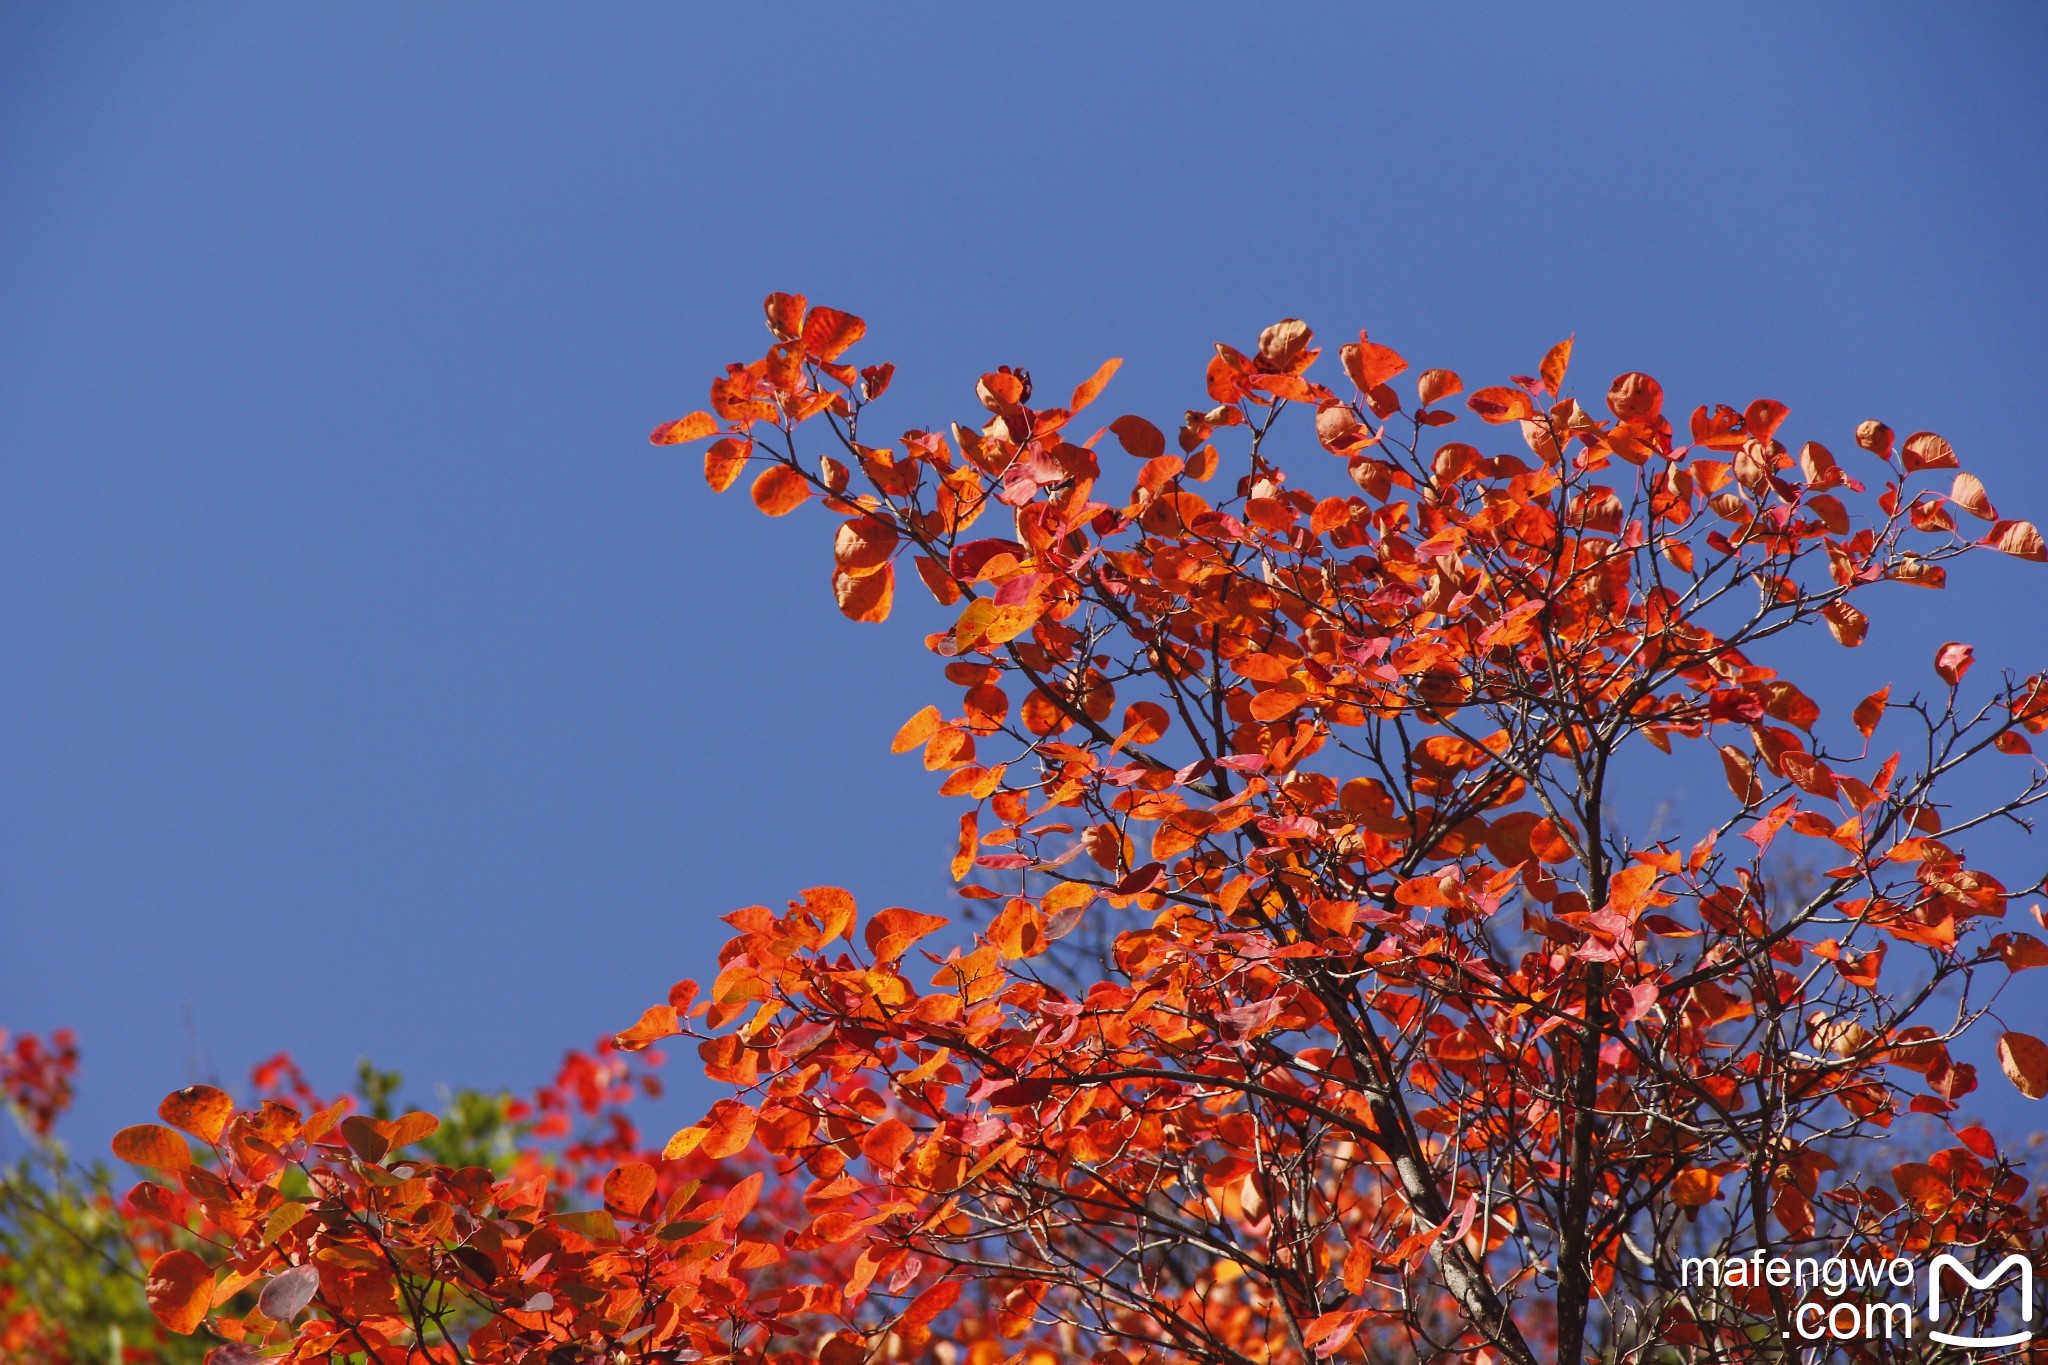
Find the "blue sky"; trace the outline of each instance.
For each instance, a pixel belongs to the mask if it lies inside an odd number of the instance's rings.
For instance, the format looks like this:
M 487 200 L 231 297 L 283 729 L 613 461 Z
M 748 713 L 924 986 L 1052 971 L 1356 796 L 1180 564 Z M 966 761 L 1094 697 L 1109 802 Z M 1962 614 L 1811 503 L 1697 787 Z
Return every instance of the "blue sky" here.
M 868 316 L 874 353 L 902 367 L 885 417 L 907 428 L 960 416 L 981 369 L 1024 363 L 1057 389 L 1121 354 L 1114 404 L 1167 417 L 1197 402 L 1209 344 L 1297 314 L 1331 337 L 1362 325 L 1415 360 L 1493 382 L 1575 332 L 1580 385 L 1645 368 L 1683 405 L 1775 396 L 1793 407 L 1786 434 L 1847 450 L 1861 417 L 1947 434 L 2010 515 L 2048 515 L 2042 429 L 2048 12 L 2037 5 L 948 7 L 103 5 L 11 6 L 0 19 L 0 991 L 0 1025 L 81 1028 L 88 1066 L 77 1136 L 95 1142 L 174 1086 L 287 1047 L 336 1084 L 361 1052 L 431 1081 L 521 1087 L 712 960 L 725 911 L 833 881 L 878 904 L 944 905 L 952 811 L 886 742 L 902 718 L 945 691 L 911 621 L 856 628 L 831 607 L 827 534 L 815 516 L 771 523 L 704 490 L 695 459 L 647 447 L 647 429 L 696 405 L 719 364 L 758 352 L 760 296 L 787 288 Z M 1984 664 L 2043 662 L 2042 577 L 2017 563 L 1973 569 L 1942 599 L 1904 600 L 1853 665 L 1920 676 L 1940 639 L 1972 639 Z

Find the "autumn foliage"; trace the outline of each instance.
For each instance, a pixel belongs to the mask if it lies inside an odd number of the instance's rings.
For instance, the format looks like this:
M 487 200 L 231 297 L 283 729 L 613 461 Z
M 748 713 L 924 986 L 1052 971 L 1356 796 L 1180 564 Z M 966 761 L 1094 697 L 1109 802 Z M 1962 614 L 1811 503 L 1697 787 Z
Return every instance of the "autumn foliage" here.
M 1938 590 L 1967 555 L 2048 559 L 2037 527 L 2007 515 L 1940 436 L 1864 422 L 1841 449 L 1787 439 L 1784 403 L 1676 408 L 1644 373 L 1575 398 L 1564 341 L 1529 375 L 1474 389 L 1359 333 L 1330 360 L 1294 319 L 1209 360 L 1201 405 L 1172 423 L 1097 412 L 1117 362 L 1049 400 L 1016 368 L 981 375 L 972 416 L 943 429 L 873 434 L 892 366 L 852 361 L 861 319 L 775 294 L 766 353 L 715 378 L 708 407 L 655 430 L 656 444 L 704 443 L 705 478 L 779 518 L 815 502 L 832 520 L 832 593 L 852 620 L 883 621 L 910 592 L 948 688 L 896 735 L 961 805 L 951 913 L 863 907 L 829 886 L 735 912 L 714 981 L 681 983 L 615 1040 L 627 1052 L 682 1038 L 727 1095 L 657 1151 L 620 1151 L 591 1191 L 413 1156 L 421 1125 L 182 1091 L 116 1151 L 161 1173 L 132 1202 L 205 1241 L 157 1262 L 150 1301 L 171 1331 L 215 1333 L 220 1361 L 327 1361 L 1192 1362 L 1759 1358 L 1810 1289 L 1679 1287 L 1678 1258 L 1770 1247 L 1789 1255 L 2039 1254 L 2044 1208 L 2010 1153 L 1956 1111 L 1978 1083 L 1970 1034 L 2029 1098 L 2048 1090 L 2048 1047 L 2005 1023 L 2012 975 L 2048 963 L 2008 884 L 1967 855 L 1971 834 L 2048 796 L 2033 737 L 2048 729 L 2048 683 L 1944 646 L 1929 672 L 1834 712 L 1766 661 L 1784 636 L 1817 634 L 1852 652 L 1901 586 Z M 1657 832 L 1620 793 L 1657 763 L 1724 774 L 1728 796 L 1687 806 L 1684 837 Z M 1933 1138 L 1885 1160 L 1878 1139 L 1913 1124 Z

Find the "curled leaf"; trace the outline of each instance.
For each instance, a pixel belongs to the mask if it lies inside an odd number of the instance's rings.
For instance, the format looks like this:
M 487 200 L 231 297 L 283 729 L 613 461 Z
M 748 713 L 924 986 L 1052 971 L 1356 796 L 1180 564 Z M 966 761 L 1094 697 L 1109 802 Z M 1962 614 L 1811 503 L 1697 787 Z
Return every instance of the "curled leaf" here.
M 1532 399 L 1522 389 L 1503 386 L 1491 386 L 1477 391 L 1468 399 L 1467 406 L 1488 423 L 1499 424 L 1535 417 L 1537 409 Z
M 1958 460 L 1950 443 L 1935 433 L 1922 431 L 1912 434 L 1904 444 L 1901 464 L 1907 473 L 1930 469 L 1958 467 Z
M 713 443 L 707 450 L 705 458 L 705 476 L 707 483 L 714 492 L 724 493 L 735 481 L 744 467 L 752 448 L 751 442 L 733 438 L 725 438 Z
M 680 444 L 706 438 L 715 434 L 717 430 L 717 423 L 712 414 L 701 411 L 693 411 L 684 417 L 657 427 L 650 435 L 650 442 L 659 445 L 669 445 Z
M 632 1026 L 614 1036 L 614 1045 L 625 1051 L 642 1050 L 654 1042 L 676 1035 L 680 1031 L 677 1012 L 673 1005 L 664 1004 L 650 1007 L 644 1011 L 640 1020 Z
M 889 616 L 893 600 L 894 569 L 892 564 L 884 562 L 877 571 L 860 574 L 854 574 L 843 570 L 835 574 L 833 581 L 835 599 L 842 613 L 856 622 L 879 623 Z
M 2048 562 L 2048 546 L 2044 546 L 2043 535 L 2031 521 L 1998 521 L 1984 543 L 2008 555 L 2038 562 Z
M 2030 1035 L 2017 1032 L 2007 1032 L 2000 1038 L 1996 1048 L 2001 1069 L 2026 1098 L 2038 1100 L 2048 1095 L 2048 1045 Z
M 1546 354 L 1541 363 L 1539 374 L 1546 389 L 1553 395 L 1561 394 L 1573 349 L 1574 338 L 1569 336 L 1553 346 Z

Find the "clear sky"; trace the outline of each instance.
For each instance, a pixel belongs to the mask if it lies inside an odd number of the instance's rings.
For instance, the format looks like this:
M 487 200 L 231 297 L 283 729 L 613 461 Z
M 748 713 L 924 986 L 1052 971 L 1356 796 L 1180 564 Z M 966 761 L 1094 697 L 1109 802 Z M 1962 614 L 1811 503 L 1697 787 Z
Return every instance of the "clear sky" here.
M 1579 385 L 1646 368 L 1682 406 L 1771 395 L 1792 405 L 1787 435 L 1849 449 L 1859 418 L 1947 434 L 2009 515 L 2048 515 L 2042 402 L 2048 307 L 2048 7 L 1988 0 L 1971 5 L 1009 6 L 12 4 L 0 16 L 0 1025 L 80 1028 L 87 1055 L 81 1141 L 145 1116 L 163 1091 L 288 1047 L 332 1084 L 365 1052 L 415 1079 L 523 1087 L 711 961 L 727 910 L 836 881 L 865 901 L 944 908 L 952 810 L 886 741 L 905 715 L 948 693 L 911 620 L 857 628 L 832 609 L 826 526 L 817 515 L 771 523 L 704 490 L 695 458 L 647 447 L 646 430 L 701 403 L 711 372 L 762 347 L 758 299 L 785 288 L 868 316 L 874 353 L 902 366 L 882 419 L 905 429 L 962 416 L 981 369 L 1024 363 L 1056 389 L 1123 355 L 1110 404 L 1169 418 L 1197 401 L 1209 344 L 1297 314 L 1331 337 L 1363 325 L 1417 362 L 1494 383 L 1575 331 Z M 1949 595 L 1901 601 L 1865 650 L 1826 665 L 1925 678 L 1933 642 L 1972 639 L 1984 665 L 2048 662 L 2037 567 L 1973 568 Z M 2048 1033 L 2038 993 L 2007 1018 Z

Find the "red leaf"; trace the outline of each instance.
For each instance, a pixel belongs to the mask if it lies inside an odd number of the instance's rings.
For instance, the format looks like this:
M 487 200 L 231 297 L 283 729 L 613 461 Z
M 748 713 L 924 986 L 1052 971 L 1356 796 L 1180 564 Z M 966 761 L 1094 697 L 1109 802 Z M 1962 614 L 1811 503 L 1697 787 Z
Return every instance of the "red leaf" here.
M 1163 863 L 1151 862 L 1134 869 L 1111 889 L 1111 894 L 1121 896 L 1135 895 L 1151 889 L 1159 880 L 1164 871 Z
M 1303 1342 L 1317 1358 L 1334 1354 L 1350 1340 L 1364 1316 L 1363 1309 L 1328 1311 L 1311 1320 L 1303 1329 Z
M 1156 458 L 1165 451 L 1165 439 L 1160 430 L 1145 418 L 1133 415 L 1124 415 L 1110 423 L 1110 429 L 1126 452 L 1141 459 L 1149 460 Z
M 1391 348 L 1370 342 L 1362 329 L 1358 342 L 1340 347 L 1340 358 L 1347 372 L 1361 391 L 1368 392 L 1384 384 L 1407 368 L 1406 360 Z
M 1998 521 L 1983 543 L 2008 555 L 2038 562 L 2048 562 L 2048 546 L 2044 546 L 2043 535 L 2034 524 L 2028 521 Z
M 1907 474 L 1927 469 L 1958 467 L 1958 460 L 1952 447 L 1945 439 L 1934 433 L 1922 431 L 1909 436 L 1903 446 L 1902 465 Z
M 1934 664 L 1935 670 L 1952 688 L 1958 687 L 1974 661 L 1974 649 L 1967 644 L 1951 642 L 1942 646 L 1937 653 Z
M 795 340 L 802 330 L 806 304 L 805 296 L 777 292 L 767 296 L 764 306 L 768 328 L 777 341 L 784 342 Z
M 865 334 L 866 327 L 862 318 L 827 307 L 812 308 L 803 324 L 801 336 L 803 346 L 810 355 L 825 361 L 834 361 Z
M 1467 406 L 1488 423 L 1499 424 L 1533 418 L 1537 411 L 1533 400 L 1522 389 L 1503 386 L 1492 386 L 1479 390 L 1470 396 Z

